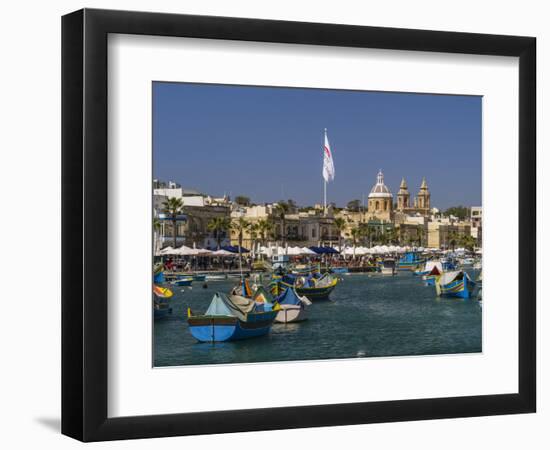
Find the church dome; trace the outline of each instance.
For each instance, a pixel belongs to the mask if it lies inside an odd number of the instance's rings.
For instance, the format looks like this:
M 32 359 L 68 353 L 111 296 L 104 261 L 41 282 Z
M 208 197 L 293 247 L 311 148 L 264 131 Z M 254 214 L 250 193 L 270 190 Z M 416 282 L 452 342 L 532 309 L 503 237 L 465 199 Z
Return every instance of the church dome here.
M 371 191 L 368 197 L 371 198 L 390 198 L 394 197 L 384 182 L 384 176 L 381 170 L 380 170 L 377 176 L 377 180 L 376 184 L 372 187 Z

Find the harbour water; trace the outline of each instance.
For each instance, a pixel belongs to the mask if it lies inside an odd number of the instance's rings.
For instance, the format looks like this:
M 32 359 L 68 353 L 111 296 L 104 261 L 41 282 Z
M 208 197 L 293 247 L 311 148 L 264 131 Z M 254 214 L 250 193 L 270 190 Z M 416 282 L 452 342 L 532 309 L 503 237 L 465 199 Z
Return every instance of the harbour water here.
M 434 286 L 425 286 L 420 278 L 407 271 L 391 277 L 374 274 L 355 274 L 342 277 L 342 281 L 333 292 L 329 301 L 315 303 L 309 307 L 309 319 L 305 322 L 290 324 L 275 324 L 267 336 L 247 340 L 221 343 L 199 343 L 191 336 L 186 322 L 187 308 L 199 315 L 205 311 L 216 291 L 228 292 L 239 280 L 211 281 L 204 290 L 201 283 L 194 283 L 192 288 L 173 287 L 174 295 L 169 301 L 174 313 L 154 322 L 154 363 L 155 367 L 187 365 L 309 360 L 343 358 L 470 353 L 482 352 L 482 309 L 476 299 L 437 298 Z M 478 275 L 476 271 L 470 273 L 473 280 Z

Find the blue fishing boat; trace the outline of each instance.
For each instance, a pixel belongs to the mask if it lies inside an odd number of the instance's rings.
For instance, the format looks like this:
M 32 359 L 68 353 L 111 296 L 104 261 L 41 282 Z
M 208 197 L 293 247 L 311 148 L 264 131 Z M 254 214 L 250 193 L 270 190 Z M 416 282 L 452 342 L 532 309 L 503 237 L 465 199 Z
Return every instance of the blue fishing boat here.
M 451 272 L 446 272 L 436 278 L 435 282 L 436 292 L 438 296 L 449 296 L 463 298 L 465 299 L 470 298 L 476 286 L 475 282 L 471 280 L 467 273 L 463 271 L 453 271 Z
M 414 271 L 420 265 L 424 264 L 425 260 L 421 258 L 419 252 L 406 252 L 399 260 L 397 266 L 398 270 L 409 270 Z
M 185 273 L 184 273 L 179 275 L 182 277 L 188 278 L 192 278 L 193 281 L 198 282 L 202 282 L 206 281 L 206 274 Z
M 260 310 L 254 301 L 240 296 L 228 296 L 219 292 L 214 295 L 210 305 L 204 315 L 193 315 L 190 309 L 188 309 L 188 323 L 190 331 L 194 338 L 201 342 L 220 342 L 246 339 L 265 335 L 269 332 L 278 312 L 277 307 L 270 311 Z
M 441 261 L 443 269 L 443 271 L 453 271 L 457 269 L 456 264 L 452 259 L 442 258 Z
M 349 271 L 348 267 L 333 267 L 330 269 L 331 273 L 338 274 L 348 274 L 349 272 Z
M 154 265 L 153 272 L 153 280 L 155 284 L 161 284 L 165 282 L 164 273 L 164 267 L 163 263 L 157 263 Z
M 182 287 L 187 286 L 191 286 L 193 281 L 193 278 L 191 277 L 181 277 L 171 282 L 173 283 L 171 284 Z

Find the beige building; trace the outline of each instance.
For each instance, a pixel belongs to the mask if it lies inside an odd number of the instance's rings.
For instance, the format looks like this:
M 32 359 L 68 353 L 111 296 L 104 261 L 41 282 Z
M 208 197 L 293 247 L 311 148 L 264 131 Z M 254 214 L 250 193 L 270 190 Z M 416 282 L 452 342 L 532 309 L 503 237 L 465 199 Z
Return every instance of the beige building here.
M 456 240 L 463 236 L 471 235 L 471 225 L 467 222 L 454 222 L 445 220 L 443 221 L 431 221 L 427 223 L 427 246 L 430 248 L 440 248 L 447 249 L 452 248 L 454 239 L 456 247 L 460 246 L 456 242 Z
M 271 205 L 244 207 L 235 210 L 231 215 L 232 221 L 236 222 L 241 217 L 253 226 L 261 220 L 266 220 L 271 224 L 272 230 L 266 238 L 265 244 L 280 244 L 284 241 L 291 246 L 301 246 L 336 245 L 338 241 L 338 234 L 334 226 L 334 215 L 331 207 L 327 208 L 327 215 L 315 209 L 305 212 L 300 212 L 296 210 L 287 212 L 283 220 L 277 210 L 275 204 Z M 251 228 L 244 231 L 243 236 L 243 246 L 249 248 L 261 241 L 261 236 Z M 239 232 L 231 229 L 231 245 L 238 245 Z

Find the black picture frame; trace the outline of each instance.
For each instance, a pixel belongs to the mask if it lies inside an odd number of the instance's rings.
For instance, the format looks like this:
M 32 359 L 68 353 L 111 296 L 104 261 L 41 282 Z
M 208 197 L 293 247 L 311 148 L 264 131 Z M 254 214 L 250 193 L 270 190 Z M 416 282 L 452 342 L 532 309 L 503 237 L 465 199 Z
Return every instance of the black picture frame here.
M 525 37 L 264 20 L 85 9 L 62 17 L 62 433 L 83 441 L 92 441 L 342 425 L 535 412 L 536 406 L 536 77 L 536 38 Z M 519 289 L 517 293 L 519 313 L 519 392 L 495 395 L 322 405 L 111 418 L 107 417 L 108 382 L 107 375 L 107 268 L 107 193 L 107 38 L 110 33 L 201 38 L 385 49 L 511 56 L 519 57 Z

